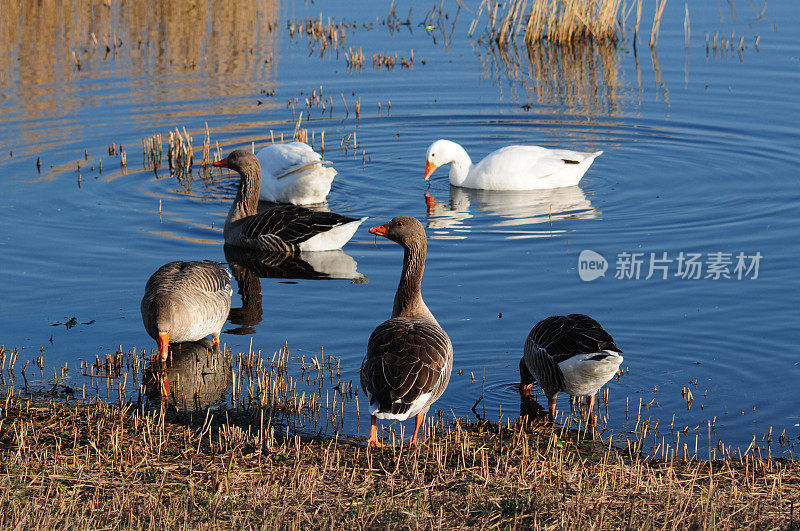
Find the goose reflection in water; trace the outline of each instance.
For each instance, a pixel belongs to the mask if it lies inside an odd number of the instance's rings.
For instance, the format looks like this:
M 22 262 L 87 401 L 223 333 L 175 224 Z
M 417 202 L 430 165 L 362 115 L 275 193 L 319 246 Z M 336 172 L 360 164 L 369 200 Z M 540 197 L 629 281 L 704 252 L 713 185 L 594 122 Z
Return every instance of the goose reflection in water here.
M 232 362 L 230 356 L 222 351 L 219 347 L 215 347 L 209 339 L 199 341 L 173 344 L 169 346 L 169 356 L 165 362 L 155 361 L 145 372 L 144 378 L 146 395 L 152 400 L 164 403 L 183 411 L 196 411 L 206 409 L 222 403 L 232 380 Z
M 348 279 L 355 283 L 368 283 L 370 279 L 357 271 L 357 261 L 340 249 L 331 251 L 301 252 L 296 255 L 280 252 L 257 251 L 226 244 L 224 247 L 225 257 L 237 283 L 242 302 L 242 308 L 231 308 L 229 317 L 230 323 L 239 326 L 224 333 L 241 335 L 255 333 L 254 326 L 261 322 L 263 313 L 260 278 L 306 279 L 315 280 L 338 279 Z
M 467 220 L 480 215 L 499 218 L 488 226 L 508 234 L 508 238 L 544 237 L 564 233 L 563 229 L 554 230 L 549 226 L 553 222 L 568 219 L 591 219 L 600 217 L 601 212 L 593 206 L 581 188 L 577 186 L 546 190 L 516 191 L 503 191 L 481 190 L 450 186 L 450 201 L 439 200 L 426 191 L 425 196 L 428 218 L 427 228 L 433 231 L 438 237 L 451 238 L 466 238 L 473 227 Z M 532 230 L 520 228 L 540 224 L 548 224 L 548 230 Z

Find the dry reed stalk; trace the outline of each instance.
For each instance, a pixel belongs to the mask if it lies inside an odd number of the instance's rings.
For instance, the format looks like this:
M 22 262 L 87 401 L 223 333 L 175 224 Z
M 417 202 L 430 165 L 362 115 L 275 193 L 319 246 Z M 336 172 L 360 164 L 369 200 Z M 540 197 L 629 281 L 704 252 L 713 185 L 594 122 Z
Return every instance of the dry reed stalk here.
M 650 46 L 651 49 L 656 47 L 660 28 L 661 19 L 667 0 L 657 0 L 657 6 L 654 15 L 653 23 L 651 31 Z

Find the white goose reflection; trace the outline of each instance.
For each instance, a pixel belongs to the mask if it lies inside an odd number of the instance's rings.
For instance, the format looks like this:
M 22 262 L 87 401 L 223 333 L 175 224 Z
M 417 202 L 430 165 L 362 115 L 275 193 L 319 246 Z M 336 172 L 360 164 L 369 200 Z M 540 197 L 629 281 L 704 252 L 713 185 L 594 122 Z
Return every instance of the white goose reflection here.
M 568 231 L 554 226 L 555 222 L 568 219 L 591 219 L 600 217 L 601 212 L 593 206 L 581 188 L 577 186 L 545 190 L 517 191 L 499 191 L 472 189 L 450 186 L 450 201 L 442 201 L 425 192 L 425 196 L 428 218 L 427 227 L 434 237 L 445 238 L 465 239 L 473 229 L 470 219 L 477 217 L 497 218 L 487 225 L 494 232 L 505 233 L 507 239 L 557 236 Z M 536 225 L 545 225 L 545 227 L 534 229 Z
M 230 309 L 229 321 L 238 327 L 231 329 L 225 329 L 225 333 L 239 335 L 255 333 L 255 326 L 261 322 L 263 316 L 261 284 L 260 278 L 307 279 L 313 280 L 336 279 L 348 279 L 353 283 L 368 283 L 370 279 L 357 271 L 357 263 L 352 257 L 341 250 L 310 252 L 302 252 L 296 255 L 286 253 L 252 250 L 225 244 L 224 251 L 226 259 L 236 281 L 243 307 Z

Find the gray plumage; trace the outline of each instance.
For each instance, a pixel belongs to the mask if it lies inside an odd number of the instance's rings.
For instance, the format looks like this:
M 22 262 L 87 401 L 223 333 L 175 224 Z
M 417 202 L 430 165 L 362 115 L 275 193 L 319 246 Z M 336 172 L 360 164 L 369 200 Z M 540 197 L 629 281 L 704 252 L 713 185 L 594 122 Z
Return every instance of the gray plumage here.
M 141 313 L 145 329 L 152 338 L 158 339 L 159 333 L 169 333 L 170 342 L 196 341 L 210 335 L 217 340 L 229 313 L 232 293 L 230 271 L 222 264 L 211 261 L 175 261 L 163 265 L 148 279 L 141 303 Z

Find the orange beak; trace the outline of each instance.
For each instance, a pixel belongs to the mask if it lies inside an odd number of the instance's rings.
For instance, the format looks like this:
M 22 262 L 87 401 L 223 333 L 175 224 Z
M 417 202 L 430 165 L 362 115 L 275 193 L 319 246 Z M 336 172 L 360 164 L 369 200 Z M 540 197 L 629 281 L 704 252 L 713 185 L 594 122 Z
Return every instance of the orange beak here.
M 424 177 L 425 180 L 429 180 L 429 179 L 432 174 L 436 169 L 438 166 L 429 161 L 426 161 L 426 165 Z
M 227 157 L 223 159 L 218 161 L 217 161 L 212 164 L 212 166 L 217 167 L 221 167 L 228 168 L 228 159 Z
M 378 235 L 385 237 L 388 237 L 388 223 L 379 226 L 373 227 L 369 229 L 369 232 L 373 234 Z
M 159 337 L 158 335 L 157 341 L 159 352 L 160 358 L 163 362 L 168 358 L 169 338 L 169 332 L 159 332 Z

